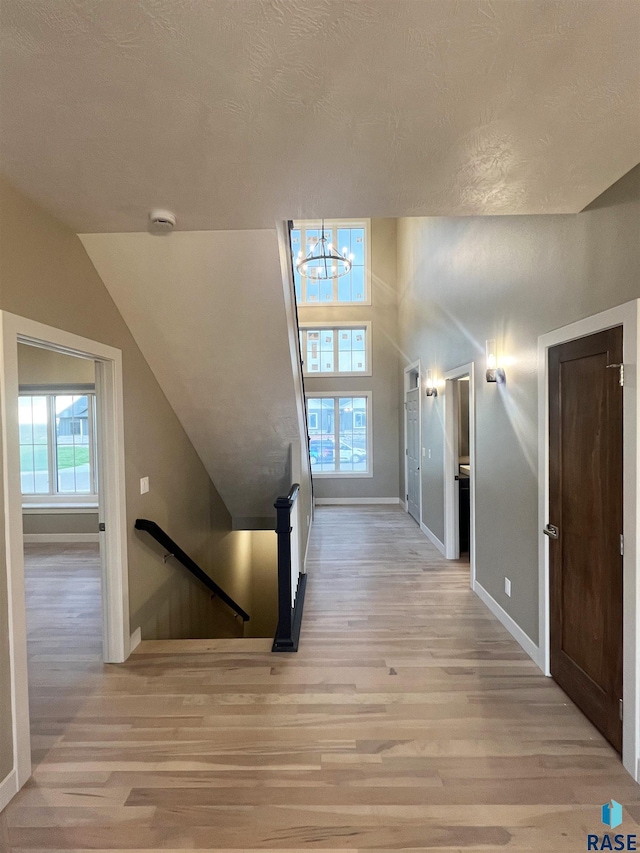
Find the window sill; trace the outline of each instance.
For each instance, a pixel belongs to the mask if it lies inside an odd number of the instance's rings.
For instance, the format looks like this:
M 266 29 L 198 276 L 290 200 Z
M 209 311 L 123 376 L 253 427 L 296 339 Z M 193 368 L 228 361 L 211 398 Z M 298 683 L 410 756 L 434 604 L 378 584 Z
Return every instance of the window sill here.
M 80 503 L 69 502 L 51 503 L 33 503 L 23 503 L 22 508 L 23 514 L 79 514 L 81 513 L 94 514 L 98 513 L 98 502 L 90 503 L 86 502 Z
M 307 373 L 303 371 L 303 377 L 306 379 L 323 379 L 327 378 L 336 379 L 346 378 L 351 379 L 361 377 L 371 377 L 373 372 L 369 371 L 347 372 L 324 372 L 320 371 Z
M 315 472 L 312 466 L 311 470 L 313 478 L 326 479 L 352 479 L 373 478 L 373 472 L 319 472 Z
M 347 307 L 351 308 L 356 307 L 371 307 L 372 301 L 370 297 L 363 300 L 346 302 L 348 301 L 304 301 L 306 302 L 298 301 L 297 304 L 298 308 L 302 309 L 313 308 L 340 308 Z

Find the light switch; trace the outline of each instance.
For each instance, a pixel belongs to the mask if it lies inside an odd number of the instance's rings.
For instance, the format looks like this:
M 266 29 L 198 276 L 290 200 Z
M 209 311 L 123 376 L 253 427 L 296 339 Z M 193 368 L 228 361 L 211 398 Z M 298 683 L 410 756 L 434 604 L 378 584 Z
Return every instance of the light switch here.
M 423 447 L 422 450 L 422 457 L 424 458 L 426 455 L 426 448 Z
M 140 479 L 140 494 L 144 494 L 149 492 L 149 477 L 144 477 Z

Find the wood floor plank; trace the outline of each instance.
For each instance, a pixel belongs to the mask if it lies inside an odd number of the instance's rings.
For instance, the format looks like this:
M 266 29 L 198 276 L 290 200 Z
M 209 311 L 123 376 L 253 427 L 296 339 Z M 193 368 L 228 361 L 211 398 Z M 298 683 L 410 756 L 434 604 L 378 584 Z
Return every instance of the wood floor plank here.
M 322 507 L 317 512 L 309 554 L 309 578 L 300 650 L 297 655 L 271 655 L 270 639 L 143 642 L 124 666 L 104 666 L 100 660 L 100 596 L 97 552 L 88 546 L 28 546 L 27 581 L 34 776 L 0 817 L 0 849 L 16 853 L 143 853 L 274 853 L 384 851 L 456 853 L 475 851 L 585 850 L 587 832 L 600 832 L 600 804 L 613 797 L 624 805 L 624 832 L 638 832 L 640 789 L 624 771 L 617 755 L 551 679 L 546 679 L 469 588 L 468 565 L 445 561 L 403 511 L 386 507 Z M 47 596 L 47 584 L 54 580 L 55 595 Z

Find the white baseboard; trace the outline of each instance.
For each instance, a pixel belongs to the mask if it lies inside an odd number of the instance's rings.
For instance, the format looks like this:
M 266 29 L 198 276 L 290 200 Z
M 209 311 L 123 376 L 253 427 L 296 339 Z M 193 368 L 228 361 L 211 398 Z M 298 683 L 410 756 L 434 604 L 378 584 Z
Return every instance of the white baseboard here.
M 0 812 L 5 808 L 18 791 L 17 775 L 15 767 L 4 780 L 0 784 Z
M 399 503 L 403 510 L 406 512 L 408 511 L 408 507 L 407 502 L 401 499 L 397 499 L 399 500 Z
M 432 543 L 440 552 L 444 557 L 445 553 L 445 546 L 433 532 L 421 521 L 420 526 L 422 531 Z
M 397 497 L 349 498 L 314 498 L 315 505 L 398 505 L 401 499 Z
M 43 544 L 50 543 L 99 543 L 99 533 L 26 533 L 22 535 L 24 543 L 39 543 Z
M 131 654 L 137 647 L 141 642 L 141 627 L 137 627 L 130 637 L 130 644 L 129 653 Z
M 523 649 L 542 670 L 540 649 L 512 618 L 486 590 L 476 579 L 473 584 L 473 590 L 492 613 L 510 633 Z

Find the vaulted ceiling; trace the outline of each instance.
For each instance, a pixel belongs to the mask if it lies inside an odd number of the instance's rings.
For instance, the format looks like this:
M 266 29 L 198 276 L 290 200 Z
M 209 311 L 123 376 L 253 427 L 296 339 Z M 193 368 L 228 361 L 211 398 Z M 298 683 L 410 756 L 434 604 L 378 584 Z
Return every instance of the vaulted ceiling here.
M 151 206 L 175 209 L 180 229 L 191 230 L 272 228 L 275 220 L 294 217 L 504 214 L 578 212 L 640 160 L 640 4 L 633 0 L 291 0 L 2 0 L 0 60 L 0 167 L 8 179 L 79 232 L 143 231 Z
M 273 500 L 289 489 L 288 455 L 290 442 L 301 441 L 301 422 L 298 416 L 277 236 L 275 230 L 177 233 L 165 238 L 145 234 L 83 234 L 83 244 L 222 497 L 237 528 L 252 528 L 274 523 Z

